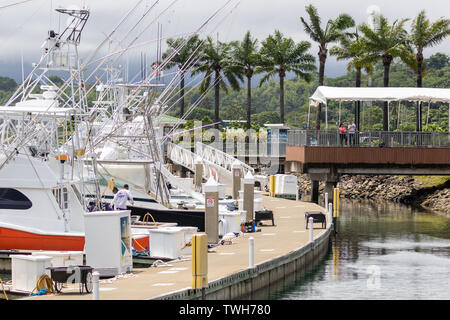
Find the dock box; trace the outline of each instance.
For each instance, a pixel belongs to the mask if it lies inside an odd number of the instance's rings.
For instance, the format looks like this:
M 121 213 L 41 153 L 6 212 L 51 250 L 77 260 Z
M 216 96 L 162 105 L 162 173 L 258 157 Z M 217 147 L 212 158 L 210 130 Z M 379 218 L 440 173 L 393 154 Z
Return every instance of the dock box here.
M 85 241 L 86 263 L 100 273 L 100 276 L 113 276 L 132 271 L 132 256 L 131 251 L 132 243 L 130 223 L 130 210 L 125 210 L 121 211 L 101 211 L 84 214 L 85 224 Z
M 32 292 L 35 288 L 38 280 L 41 275 L 45 274 L 50 276 L 50 272 L 46 268 L 51 266 L 52 257 L 48 256 L 19 255 L 18 255 L 12 255 L 12 291 L 28 292 L 26 293 Z

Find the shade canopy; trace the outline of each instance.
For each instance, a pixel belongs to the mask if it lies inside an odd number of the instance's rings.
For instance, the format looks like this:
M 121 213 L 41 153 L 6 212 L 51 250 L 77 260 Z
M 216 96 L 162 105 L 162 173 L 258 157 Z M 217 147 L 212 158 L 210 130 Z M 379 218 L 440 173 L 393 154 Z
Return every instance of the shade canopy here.
M 344 101 L 406 101 L 439 102 L 450 103 L 450 89 L 445 88 L 428 88 L 406 87 L 337 87 L 319 86 L 310 98 L 310 105 L 316 106 L 321 103 L 326 104 L 329 100 Z

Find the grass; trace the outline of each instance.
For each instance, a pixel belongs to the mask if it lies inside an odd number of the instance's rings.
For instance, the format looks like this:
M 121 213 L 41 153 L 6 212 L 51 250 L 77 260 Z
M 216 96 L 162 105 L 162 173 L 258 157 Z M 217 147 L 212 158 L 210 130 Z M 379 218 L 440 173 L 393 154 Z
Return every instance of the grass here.
M 436 187 L 444 184 L 448 181 L 450 180 L 450 176 L 413 176 L 416 181 L 416 182 L 422 184 L 424 188 Z

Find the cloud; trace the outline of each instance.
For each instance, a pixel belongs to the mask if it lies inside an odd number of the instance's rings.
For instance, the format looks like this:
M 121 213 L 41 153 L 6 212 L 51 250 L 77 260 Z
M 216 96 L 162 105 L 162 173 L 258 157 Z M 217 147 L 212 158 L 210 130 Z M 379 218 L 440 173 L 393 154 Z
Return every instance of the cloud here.
M 442 16 L 449 6 L 448 0 L 436 0 L 425 2 L 418 0 L 397 1 L 387 0 L 347 0 L 335 1 L 313 0 L 309 1 L 289 0 L 234 0 L 230 6 L 207 27 L 207 32 L 223 41 L 241 39 L 248 29 L 261 41 L 276 29 L 297 41 L 310 40 L 303 30 L 300 21 L 300 16 L 305 16 L 305 5 L 311 3 L 317 7 L 324 25 L 329 18 L 334 18 L 340 13 L 349 13 L 359 24 L 368 20 L 368 8 L 373 7 L 378 8 L 390 21 L 404 17 L 413 18 L 420 10 L 425 9 L 429 18 L 434 20 Z M 85 57 L 103 40 L 106 34 L 110 33 L 124 15 L 136 4 L 138 0 L 123 1 L 99 0 L 35 0 L 30 2 L 0 10 L 0 67 L 4 75 L 14 76 L 17 80 L 20 73 L 20 57 L 22 52 L 27 65 L 39 59 L 41 53 L 40 48 L 49 29 L 60 30 L 65 26 L 67 18 L 61 16 L 52 10 L 59 6 L 66 7 L 73 4 L 80 6 L 84 3 L 91 9 L 91 15 L 83 33 L 80 54 Z M 216 10 L 227 1 L 223 0 L 178 0 L 158 21 L 162 24 L 163 36 L 174 36 L 181 33 L 194 31 Z M 132 15 L 113 36 L 113 43 L 101 51 L 99 56 L 108 54 L 108 48 L 112 48 L 155 1 L 145 0 Z M 134 36 L 144 30 L 144 26 L 157 17 L 173 0 L 160 0 L 155 8 L 133 32 Z M 136 64 L 142 51 L 148 53 L 148 60 L 154 59 L 156 52 L 155 42 L 131 51 L 128 56 L 129 63 Z M 345 63 L 337 62 L 334 57 L 330 57 L 327 62 L 326 74 L 330 76 L 345 73 Z M 156 39 L 156 23 L 135 43 L 149 42 Z M 444 43 L 426 51 L 426 56 L 438 51 L 450 53 L 450 42 L 448 38 Z M 317 45 L 313 43 L 311 49 L 313 55 L 317 55 Z M 10 66 L 18 66 L 16 71 Z M 238 7 L 234 8 L 234 4 L 239 3 Z M 222 23 L 217 25 L 223 19 Z

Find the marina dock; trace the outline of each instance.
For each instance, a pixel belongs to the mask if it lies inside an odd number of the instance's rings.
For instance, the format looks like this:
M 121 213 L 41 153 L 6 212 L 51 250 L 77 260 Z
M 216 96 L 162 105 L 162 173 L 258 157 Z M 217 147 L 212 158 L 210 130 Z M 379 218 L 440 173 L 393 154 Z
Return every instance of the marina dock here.
M 263 196 L 263 204 L 268 210 L 273 210 L 275 227 L 268 221 L 263 221 L 263 226 L 257 227 L 262 231 L 253 233 L 246 233 L 242 236 L 234 239 L 232 244 L 220 245 L 209 250 L 208 257 L 208 276 L 209 286 L 206 290 L 206 299 L 235 299 L 239 297 L 265 287 L 289 274 L 296 272 L 304 272 L 310 266 L 320 261 L 320 257 L 328 251 L 328 238 L 330 233 L 330 225 L 328 220 L 326 229 L 322 229 L 320 224 L 315 224 L 314 237 L 314 243 L 309 243 L 309 234 L 305 224 L 305 211 L 321 211 L 325 213 L 325 209 L 313 203 L 304 202 Z M 191 261 L 188 256 L 185 260 L 169 262 L 167 266 L 133 269 L 132 273 L 110 283 L 100 280 L 100 299 L 113 300 L 178 299 L 201 299 L 201 290 L 191 290 Z M 92 294 L 79 294 L 78 285 L 62 289 L 62 293 L 54 295 L 36 296 L 23 298 L 37 300 L 93 300 Z M 249 237 L 254 237 L 255 249 L 255 268 L 249 268 Z

